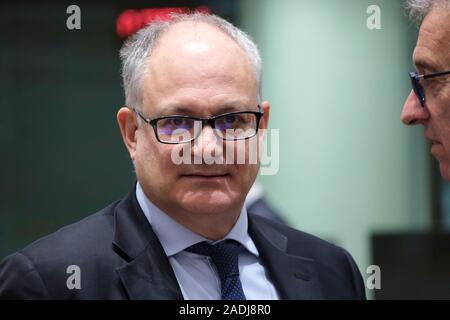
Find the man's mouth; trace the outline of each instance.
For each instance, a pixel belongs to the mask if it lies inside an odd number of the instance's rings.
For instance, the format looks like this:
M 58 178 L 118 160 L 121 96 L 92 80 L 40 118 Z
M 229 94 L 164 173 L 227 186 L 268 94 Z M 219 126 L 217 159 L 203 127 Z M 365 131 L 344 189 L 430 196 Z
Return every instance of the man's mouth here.
M 432 146 L 435 145 L 442 144 L 439 141 L 429 135 L 425 135 L 425 138 L 430 141 L 430 142 Z
M 432 145 L 433 147 L 433 145 L 437 145 L 441 143 L 440 142 L 435 140 L 430 140 L 430 141 Z
M 431 145 L 431 154 L 439 161 L 441 161 L 443 156 L 442 151 L 443 153 L 443 150 L 441 142 L 437 140 L 433 139 L 427 139 L 430 141 Z
M 197 172 L 195 173 L 183 174 L 182 177 L 197 179 L 214 179 L 227 178 L 229 175 L 229 173 L 215 173 L 211 172 L 205 173 L 201 172 Z

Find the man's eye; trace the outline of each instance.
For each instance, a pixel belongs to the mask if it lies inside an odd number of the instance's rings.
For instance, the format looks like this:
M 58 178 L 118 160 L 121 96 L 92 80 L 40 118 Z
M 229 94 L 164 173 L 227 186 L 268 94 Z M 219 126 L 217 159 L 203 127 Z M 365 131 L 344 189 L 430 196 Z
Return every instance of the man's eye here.
M 426 80 L 422 82 L 422 85 L 425 90 L 425 92 L 435 92 L 440 91 L 441 88 L 443 84 L 442 81 L 442 79 L 434 78 L 430 78 L 432 79 L 426 79 Z
M 167 119 L 164 123 L 164 126 L 179 127 L 184 127 L 191 126 L 193 122 L 193 120 L 184 118 L 169 118 L 171 119 Z
M 225 122 L 230 124 L 235 122 L 236 120 L 236 116 L 232 115 L 228 116 L 225 117 Z
M 174 118 L 176 119 L 172 119 L 172 124 L 176 126 L 180 126 L 180 125 L 184 124 L 185 120 L 184 122 L 184 119 L 178 118 Z
M 168 128 L 178 128 L 183 127 L 181 128 L 186 128 L 192 125 L 192 120 L 183 118 L 169 118 L 163 120 L 159 123 L 159 127 Z

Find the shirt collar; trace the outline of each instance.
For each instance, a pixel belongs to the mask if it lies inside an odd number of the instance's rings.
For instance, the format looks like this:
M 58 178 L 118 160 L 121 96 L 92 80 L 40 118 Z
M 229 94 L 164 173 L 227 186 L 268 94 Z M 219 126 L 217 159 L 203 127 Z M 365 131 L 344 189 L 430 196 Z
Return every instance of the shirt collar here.
M 189 247 L 197 243 L 205 241 L 212 243 L 219 242 L 226 239 L 231 239 L 237 241 L 253 255 L 259 256 L 258 250 L 250 237 L 248 233 L 248 218 L 245 206 L 244 205 L 237 221 L 231 230 L 223 239 L 213 242 L 194 232 L 177 222 L 157 207 L 147 198 L 138 182 L 136 186 L 136 197 L 139 204 L 147 219 L 158 237 L 165 252 L 168 257 L 175 255 Z

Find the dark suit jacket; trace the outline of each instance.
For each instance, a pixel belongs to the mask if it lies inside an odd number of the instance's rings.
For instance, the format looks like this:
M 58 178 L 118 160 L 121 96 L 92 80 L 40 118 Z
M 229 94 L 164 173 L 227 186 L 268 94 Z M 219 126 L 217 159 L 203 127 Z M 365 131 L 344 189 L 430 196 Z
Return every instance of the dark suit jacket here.
M 74 224 L 65 227 L 50 235 L 38 240 L 22 250 L 7 257 L 0 264 L 0 299 L 183 299 L 181 292 L 173 271 L 160 243 L 137 202 L 135 192 L 131 191 L 125 198 Z M 315 237 L 249 213 L 249 232 L 260 253 L 262 261 L 282 299 L 365 299 L 365 290 L 361 276 L 351 256 L 344 250 Z M 81 289 L 69 289 L 66 283 L 72 273 L 67 273 L 67 268 L 72 265 L 80 266 Z

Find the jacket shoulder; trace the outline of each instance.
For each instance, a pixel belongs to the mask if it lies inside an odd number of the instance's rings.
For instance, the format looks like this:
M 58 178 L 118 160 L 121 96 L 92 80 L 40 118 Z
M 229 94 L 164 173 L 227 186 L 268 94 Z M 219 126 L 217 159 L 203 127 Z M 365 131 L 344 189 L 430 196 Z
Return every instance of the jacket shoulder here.
M 67 291 L 67 279 L 72 271 L 74 266 L 80 270 L 89 270 L 89 277 L 94 279 L 102 273 L 111 275 L 114 271 L 109 266 L 114 264 L 118 258 L 113 253 L 111 248 L 113 239 L 114 225 L 113 213 L 118 201 L 95 213 L 75 223 L 66 226 L 49 235 L 35 241 L 19 251 L 6 257 L 0 264 L 0 299 L 48 299 L 59 296 L 59 292 Z
M 327 285 L 327 292 L 332 292 L 339 291 L 338 284 L 351 288 L 355 299 L 365 299 L 365 288 L 361 274 L 353 258 L 347 250 L 311 234 L 295 229 L 284 224 L 278 223 L 260 216 L 253 215 L 249 215 L 251 220 L 259 229 L 266 233 L 266 238 L 269 239 L 275 234 L 281 235 L 285 240 L 287 254 L 298 256 L 314 260 L 318 273 L 322 283 Z
M 324 253 L 333 254 L 331 253 L 339 254 L 344 249 L 318 237 L 303 231 L 294 228 L 282 223 L 277 222 L 267 218 L 252 214 L 248 214 L 255 225 L 269 236 L 271 232 L 276 232 L 284 236 L 287 241 L 287 251 L 303 256 L 313 258 Z
M 36 261 L 40 257 L 55 257 L 74 255 L 85 252 L 93 252 L 99 250 L 106 242 L 110 246 L 112 241 L 114 224 L 113 217 L 113 211 L 118 202 L 115 202 L 95 213 L 77 222 L 63 227 L 56 231 L 33 242 L 18 252 Z

